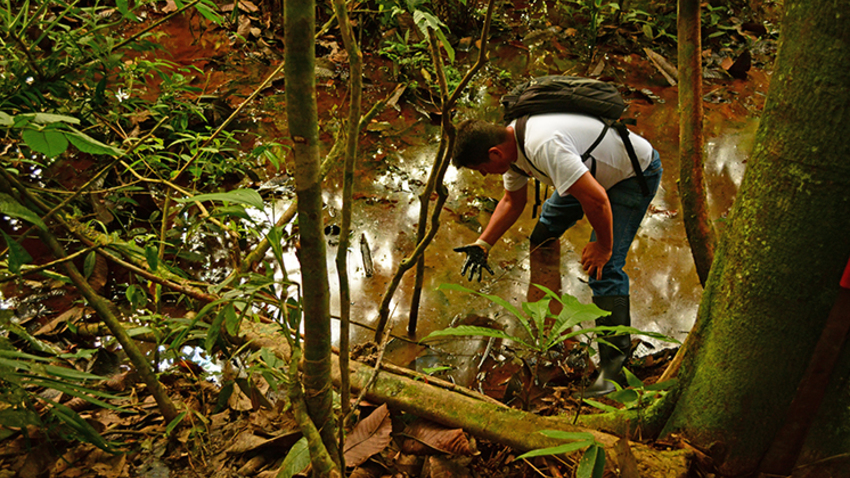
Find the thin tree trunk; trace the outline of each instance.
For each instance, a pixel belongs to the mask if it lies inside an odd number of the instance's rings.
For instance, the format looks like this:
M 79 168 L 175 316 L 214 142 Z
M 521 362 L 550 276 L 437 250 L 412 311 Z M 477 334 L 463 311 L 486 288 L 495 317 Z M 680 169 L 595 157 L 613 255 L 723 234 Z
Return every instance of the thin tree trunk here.
M 664 399 L 677 399 L 662 434 L 676 433 L 712 455 L 722 475 L 735 476 L 753 473 L 779 430 L 806 368 L 838 292 L 838 281 L 850 251 L 850 185 L 850 94 L 845 67 L 850 63 L 850 24 L 842 18 L 850 6 L 850 0 L 829 4 L 797 0 L 786 2 L 787 10 L 776 67 L 752 155 L 727 230 L 719 246 L 700 307 L 700 320 L 691 335 L 679 378 L 678 390 Z M 850 450 L 850 351 L 845 350 L 823 404 L 833 414 L 812 426 L 810 434 L 810 461 Z
M 348 366 L 349 358 L 350 305 L 351 301 L 348 277 L 348 252 L 351 241 L 351 216 L 354 176 L 354 167 L 357 151 L 362 90 L 362 55 L 354 36 L 345 3 L 341 0 L 332 0 L 349 60 L 350 70 L 350 98 L 347 125 L 347 135 L 345 156 L 341 237 L 336 260 L 339 281 L 340 303 L 340 325 L 339 362 L 341 373 L 340 385 L 341 405 L 341 417 L 348 417 L 350 410 L 350 392 Z M 344 426 L 340 426 L 339 433 L 340 450 L 344 442 Z M 340 462 L 344 465 L 344 458 L 341 453 Z
M 439 216 L 448 193 L 443 183 L 443 178 L 448 166 L 454 139 L 454 127 L 451 122 L 451 112 L 459 97 L 472 78 L 483 66 L 486 61 L 488 48 L 489 32 L 495 0 L 489 0 L 481 35 L 479 56 L 475 63 L 467 72 L 450 97 L 448 93 L 439 53 L 434 53 L 433 39 L 431 45 L 441 87 L 442 111 L 441 143 L 425 189 L 419 198 L 429 198 L 435 190 L 439 195 L 431 216 L 431 229 L 421 237 L 417 236 L 417 246 L 410 256 L 401 262 L 385 293 L 381 303 L 375 337 L 378 342 L 382 339 L 389 317 L 389 305 L 403 275 L 416 264 L 435 235 L 439 226 Z M 427 203 L 421 205 L 420 214 L 420 225 L 424 222 L 428 209 Z
M 680 126 L 680 177 L 678 186 L 686 232 L 700 282 L 704 288 L 714 256 L 716 236 L 708 211 L 704 174 L 703 123 L 702 88 L 700 0 L 678 0 L 678 63 Z
M 339 460 L 335 421 L 332 409 L 332 390 L 330 384 L 330 366 L 331 344 L 328 277 L 326 261 L 326 245 L 322 230 L 322 206 L 318 135 L 318 121 L 315 84 L 315 1 L 285 2 L 285 58 L 286 108 L 289 131 L 294 144 L 295 172 L 300 238 L 299 260 L 301 264 L 304 320 L 304 368 L 303 378 L 307 408 L 311 418 L 320 432 L 327 451 L 334 460 Z

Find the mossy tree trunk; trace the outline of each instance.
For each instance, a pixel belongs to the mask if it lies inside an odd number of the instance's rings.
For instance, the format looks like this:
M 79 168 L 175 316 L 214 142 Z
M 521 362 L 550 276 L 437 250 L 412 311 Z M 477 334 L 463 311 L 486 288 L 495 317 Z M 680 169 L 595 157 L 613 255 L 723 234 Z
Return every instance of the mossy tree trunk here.
M 700 320 L 689 338 L 689 349 L 682 364 L 677 391 L 667 396 L 671 411 L 662 434 L 677 433 L 712 455 L 724 476 L 738 476 L 754 472 L 780 427 L 837 295 L 839 280 L 850 252 L 850 91 L 846 68 L 850 61 L 850 25 L 844 17 L 850 8 L 850 0 L 830 2 L 787 1 L 780 50 L 752 156 L 728 228 L 717 250 L 700 308 Z M 850 393 L 847 378 L 850 374 L 850 352 L 846 347 L 825 399 L 824 410 L 834 415 L 814 425 L 804 458 L 812 460 L 850 449 Z
M 326 249 L 322 229 L 322 205 L 318 134 L 318 120 L 315 81 L 315 2 L 311 0 L 285 2 L 285 60 L 286 108 L 289 130 L 293 143 L 300 243 L 299 259 L 301 263 L 304 322 L 303 382 L 309 415 L 322 435 L 322 439 L 331 457 L 338 458 L 335 420 L 332 412 L 330 307 L 328 274 L 326 262 Z

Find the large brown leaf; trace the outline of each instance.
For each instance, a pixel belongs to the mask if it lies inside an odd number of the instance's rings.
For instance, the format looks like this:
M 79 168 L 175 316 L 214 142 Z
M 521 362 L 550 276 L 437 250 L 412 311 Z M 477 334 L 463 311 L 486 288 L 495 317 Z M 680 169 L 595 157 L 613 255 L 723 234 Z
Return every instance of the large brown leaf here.
M 474 455 L 476 452 L 462 429 L 450 429 L 430 421 L 422 419 L 417 419 L 408 426 L 404 433 L 405 437 L 400 446 L 403 453 L 421 455 L 431 455 L 438 453 L 457 455 Z
M 350 435 L 346 437 L 344 448 L 344 456 L 346 465 L 351 467 L 358 466 L 363 463 L 370 457 L 385 449 L 391 440 L 392 425 L 387 406 L 383 404 L 364 419 L 359 422 Z

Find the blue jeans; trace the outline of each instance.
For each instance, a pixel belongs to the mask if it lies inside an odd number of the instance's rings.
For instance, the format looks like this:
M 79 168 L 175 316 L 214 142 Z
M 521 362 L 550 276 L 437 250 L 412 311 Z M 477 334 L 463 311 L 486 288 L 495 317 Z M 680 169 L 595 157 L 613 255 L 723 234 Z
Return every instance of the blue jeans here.
M 589 283 L 594 296 L 629 295 L 629 277 L 623 270 L 628 252 L 641 222 L 659 186 L 663 170 L 658 152 L 653 150 L 653 159 L 644 172 L 650 194 L 645 196 L 641 191 L 639 181 L 636 177 L 623 180 L 606 191 L 612 208 L 613 226 L 613 246 L 612 255 L 608 263 L 603 267 L 601 280 L 590 277 Z M 581 205 L 572 195 L 560 196 L 557 191 L 542 204 L 539 222 L 547 228 L 553 237 L 559 237 L 584 216 Z M 596 241 L 595 231 L 591 236 L 590 242 Z

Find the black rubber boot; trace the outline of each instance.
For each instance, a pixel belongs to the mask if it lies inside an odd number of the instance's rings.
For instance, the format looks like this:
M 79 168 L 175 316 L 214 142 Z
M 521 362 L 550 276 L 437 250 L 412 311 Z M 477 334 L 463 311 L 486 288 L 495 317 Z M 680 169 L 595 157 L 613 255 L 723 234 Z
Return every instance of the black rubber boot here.
M 617 335 L 606 336 L 605 340 L 617 347 L 616 348 L 600 343 L 599 348 L 599 366 L 600 372 L 596 380 L 584 392 L 584 397 L 596 397 L 604 395 L 616 390 L 611 381 L 615 381 L 622 386 L 627 385 L 622 369 L 627 359 L 627 355 L 630 351 L 630 334 Z M 605 296 L 593 297 L 593 301 L 599 308 L 611 312 L 611 315 L 597 319 L 596 326 L 630 326 L 630 313 L 629 296 L 625 296 Z

